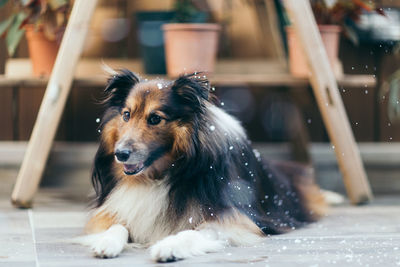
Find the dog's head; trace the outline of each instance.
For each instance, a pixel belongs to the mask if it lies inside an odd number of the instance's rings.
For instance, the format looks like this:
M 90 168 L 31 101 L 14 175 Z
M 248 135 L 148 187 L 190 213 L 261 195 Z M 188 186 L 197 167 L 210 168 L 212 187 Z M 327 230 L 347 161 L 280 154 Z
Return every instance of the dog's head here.
M 106 146 L 106 150 L 114 155 L 118 170 L 126 175 L 135 175 L 143 173 L 147 170 L 161 171 L 172 164 L 180 155 L 190 153 L 191 145 L 191 136 L 195 122 L 204 111 L 205 105 L 209 97 L 209 84 L 205 77 L 194 74 L 183 76 L 174 81 L 168 81 L 159 79 L 147 81 L 142 81 L 135 75 L 127 70 L 123 70 L 111 77 L 105 90 L 108 96 L 105 102 L 108 107 L 103 123 L 102 139 Z

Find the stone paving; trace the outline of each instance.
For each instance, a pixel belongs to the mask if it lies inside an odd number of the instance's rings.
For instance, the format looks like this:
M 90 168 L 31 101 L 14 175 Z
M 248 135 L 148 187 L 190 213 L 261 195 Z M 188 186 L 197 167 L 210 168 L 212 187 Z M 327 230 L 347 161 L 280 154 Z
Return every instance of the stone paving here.
M 346 204 L 332 208 L 330 215 L 318 222 L 287 234 L 269 237 L 261 244 L 255 247 L 241 248 L 226 248 L 223 252 L 208 254 L 204 256 L 168 264 L 155 263 L 151 261 L 147 249 L 128 248 L 116 259 L 95 259 L 88 248 L 77 245 L 66 243 L 65 240 L 80 235 L 86 219 L 86 196 L 91 187 L 85 178 L 79 187 L 76 181 L 67 184 L 41 188 L 35 200 L 34 210 L 15 210 L 8 202 L 16 170 L 0 168 L 0 266 L 135 266 L 139 265 L 158 266 L 164 265 L 173 266 L 297 266 L 400 266 L 400 196 L 377 197 L 372 205 L 356 207 Z

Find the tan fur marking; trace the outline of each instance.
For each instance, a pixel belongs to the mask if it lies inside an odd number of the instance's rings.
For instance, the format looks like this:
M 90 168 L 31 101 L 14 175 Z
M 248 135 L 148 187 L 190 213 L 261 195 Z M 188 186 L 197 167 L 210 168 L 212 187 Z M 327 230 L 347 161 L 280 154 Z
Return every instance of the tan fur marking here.
M 219 218 L 213 221 L 208 221 L 198 226 L 197 230 L 210 229 L 214 229 L 218 233 L 219 239 L 226 240 L 232 245 L 237 246 L 244 246 L 253 245 L 263 240 L 265 236 L 259 227 L 245 215 L 233 208 L 231 211 L 224 214 Z
M 252 221 L 245 215 L 240 212 L 236 210 L 235 209 L 232 213 L 227 216 L 224 216 L 220 221 L 223 225 L 229 229 L 230 227 L 234 228 L 237 227 L 245 229 L 249 230 L 248 231 L 261 236 L 265 236 L 264 235 L 260 228 Z
M 182 151 L 188 151 L 190 146 L 189 140 L 188 136 L 190 136 L 190 133 L 188 128 L 184 126 L 173 125 L 173 130 L 175 135 L 173 147 L 172 151 L 175 153 L 179 153 Z
M 115 118 L 114 118 L 107 123 L 103 129 L 102 134 L 102 139 L 105 144 L 107 153 L 112 154 L 114 153 L 114 146 L 118 138 L 119 124 L 120 117 L 119 116 Z
M 116 223 L 115 216 L 111 216 L 107 213 L 103 212 L 96 214 L 92 217 L 90 219 L 87 223 L 85 227 L 85 232 L 88 234 L 92 234 L 101 232 L 105 231 L 111 226 Z
M 154 81 L 146 82 L 136 85 L 135 89 L 131 91 L 126 101 L 126 105 L 131 111 L 133 116 L 138 116 L 142 117 L 149 114 L 152 111 L 160 107 L 160 101 L 164 94 L 163 90 L 158 89 L 157 84 L 163 82 L 156 80 Z
M 329 206 L 328 206 L 322 193 L 321 192 L 319 187 L 315 183 L 303 184 L 305 183 L 301 184 L 297 184 L 297 187 L 299 191 L 300 191 L 303 198 L 303 201 L 305 201 L 307 209 L 311 212 L 311 216 L 313 220 L 317 220 L 327 214 Z

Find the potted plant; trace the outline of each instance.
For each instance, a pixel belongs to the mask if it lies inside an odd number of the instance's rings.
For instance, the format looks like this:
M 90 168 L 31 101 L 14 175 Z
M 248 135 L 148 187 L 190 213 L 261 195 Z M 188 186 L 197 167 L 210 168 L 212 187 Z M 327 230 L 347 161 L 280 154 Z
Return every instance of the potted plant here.
M 371 1 L 357 0 L 334 0 L 330 1 L 326 0 L 311 0 L 311 5 L 328 57 L 336 76 L 341 75 L 342 71 L 338 58 L 338 54 L 340 35 L 341 29 L 346 29 L 345 24 L 346 20 L 358 21 L 360 14 L 364 11 L 370 12 L 374 10 L 374 7 Z M 308 77 L 309 71 L 307 64 L 299 44 L 297 40 L 292 27 L 288 26 L 286 29 L 288 41 L 290 70 L 293 75 L 299 77 Z M 380 13 L 379 9 L 376 10 Z
M 13 0 L 14 4 L 10 16 L 5 20 L 0 23 L 0 36 L 5 38 L 9 56 L 13 55 L 22 37 L 25 33 L 28 43 L 29 54 L 32 61 L 33 73 L 36 76 L 50 75 L 53 66 L 56 58 L 60 42 L 66 25 L 69 8 L 69 0 Z M 0 2 L 3 5 L 10 0 L 4 0 Z
M 168 75 L 172 77 L 178 76 L 184 73 L 201 72 L 205 72 L 209 73 L 213 72 L 217 53 L 218 43 L 218 36 L 220 29 L 220 25 L 213 23 L 203 23 L 207 17 L 206 12 L 200 12 L 191 0 L 177 0 L 174 5 L 175 9 L 175 16 L 174 23 L 168 23 L 163 25 L 167 71 Z

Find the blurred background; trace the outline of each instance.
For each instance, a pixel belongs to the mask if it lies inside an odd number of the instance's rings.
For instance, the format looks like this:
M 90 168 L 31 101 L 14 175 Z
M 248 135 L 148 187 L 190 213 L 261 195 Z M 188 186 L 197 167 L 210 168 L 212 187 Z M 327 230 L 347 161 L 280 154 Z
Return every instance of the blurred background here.
M 177 42 L 192 39 L 188 49 L 189 55 L 183 62 L 196 63 L 193 70 L 207 70 L 222 107 L 242 121 L 251 139 L 265 157 L 314 163 L 321 184 L 332 190 L 345 192 L 324 124 L 307 78 L 309 73 L 300 48 L 292 32 L 289 19 L 280 0 L 180 0 L 101 0 L 94 14 L 85 47 L 57 134 L 54 152 L 50 158 L 44 181 L 51 186 L 55 175 L 66 184 L 77 170 L 89 181 L 90 166 L 98 137 L 98 125 L 103 109 L 98 102 L 102 97 L 106 78 L 100 69 L 103 62 L 115 68 L 127 68 L 147 78 L 173 76 L 180 72 L 192 70 L 190 66 L 178 66 L 185 49 L 181 47 L 177 52 L 172 51 Z M 400 109 L 399 101 L 400 57 L 400 0 L 364 1 L 320 0 L 311 2 L 323 38 L 356 141 L 360 143 L 360 148 L 374 192 L 380 194 L 394 194 L 400 192 Z M 37 115 L 54 59 L 73 1 L 61 0 L 35 1 L 10 1 L 0 1 L 0 82 L 0 165 L 14 175 L 21 161 Z M 171 23 L 199 23 L 210 26 L 211 35 L 178 37 Z M 50 54 L 50 63 L 33 63 L 34 58 L 44 59 Z M 194 55 L 199 55 L 208 65 L 200 67 Z M 203 56 L 207 43 L 211 43 L 211 53 Z M 43 42 L 48 46 L 40 49 L 33 45 Z M 36 40 L 39 32 L 47 41 Z M 45 52 L 35 56 L 33 54 L 41 51 Z M 52 49 L 49 42 L 56 43 Z

